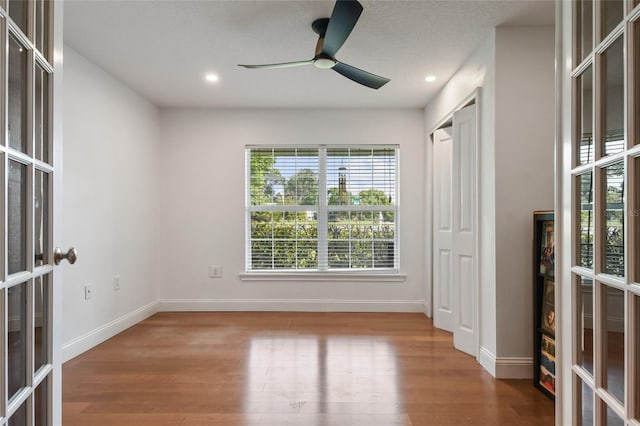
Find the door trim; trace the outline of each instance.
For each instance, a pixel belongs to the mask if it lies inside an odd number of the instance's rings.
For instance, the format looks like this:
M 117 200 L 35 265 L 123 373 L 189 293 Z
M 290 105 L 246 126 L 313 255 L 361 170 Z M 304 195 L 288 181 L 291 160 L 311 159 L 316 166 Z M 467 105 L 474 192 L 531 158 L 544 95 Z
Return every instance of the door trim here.
M 63 10 L 64 2 L 56 1 L 50 3 L 52 10 L 53 31 L 51 48 L 54 69 L 53 81 L 49 88 L 51 97 L 51 130 L 52 136 L 50 156 L 52 154 L 54 170 L 53 180 L 50 184 L 53 189 L 53 195 L 51 201 L 53 211 L 51 219 L 51 236 L 49 241 L 50 253 L 55 245 L 67 245 L 62 232 L 63 192 L 62 188 L 63 176 L 63 97 Z M 52 350 L 51 359 L 53 370 L 50 384 L 51 400 L 49 416 L 52 425 L 62 424 L 62 348 L 63 338 L 62 329 L 63 315 L 62 292 L 63 279 L 61 267 L 53 268 L 51 286 L 51 306 Z

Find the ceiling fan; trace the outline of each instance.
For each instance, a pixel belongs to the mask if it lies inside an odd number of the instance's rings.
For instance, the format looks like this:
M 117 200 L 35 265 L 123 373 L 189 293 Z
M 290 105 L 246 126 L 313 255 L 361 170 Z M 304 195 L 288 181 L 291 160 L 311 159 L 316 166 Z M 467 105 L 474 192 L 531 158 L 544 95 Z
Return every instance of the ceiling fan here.
M 254 65 L 245 65 L 239 64 L 239 66 L 252 69 L 271 68 L 282 68 L 311 65 L 321 69 L 332 69 L 342 75 L 360 84 L 377 90 L 391 80 L 373 74 L 336 60 L 335 56 L 350 34 L 357 22 L 363 10 L 362 4 L 355 0 L 337 0 L 330 18 L 323 18 L 315 20 L 312 24 L 313 31 L 319 35 L 314 57 L 310 60 L 272 64 Z

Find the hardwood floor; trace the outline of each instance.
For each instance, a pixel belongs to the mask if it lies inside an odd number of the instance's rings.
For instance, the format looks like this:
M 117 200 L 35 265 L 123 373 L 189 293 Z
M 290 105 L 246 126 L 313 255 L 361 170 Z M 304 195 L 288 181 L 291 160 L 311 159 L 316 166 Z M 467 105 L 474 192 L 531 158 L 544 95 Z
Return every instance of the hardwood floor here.
M 244 425 L 248 426 L 325 425 L 351 426 L 424 425 L 554 425 L 554 404 L 533 387 L 531 380 L 495 380 L 471 357 L 453 349 L 451 335 L 433 328 L 431 320 L 420 314 L 356 313 L 159 313 L 63 365 L 63 422 L 65 426 L 138 425 Z

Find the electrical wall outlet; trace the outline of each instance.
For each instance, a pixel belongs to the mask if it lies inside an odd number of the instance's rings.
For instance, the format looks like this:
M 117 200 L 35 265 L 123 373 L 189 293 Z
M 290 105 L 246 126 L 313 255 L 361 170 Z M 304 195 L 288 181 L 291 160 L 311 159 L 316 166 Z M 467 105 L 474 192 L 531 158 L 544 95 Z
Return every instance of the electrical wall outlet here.
M 218 278 L 222 277 L 222 266 L 220 265 L 213 265 L 209 266 L 209 277 L 212 278 Z
M 113 287 L 114 291 L 118 291 L 120 288 L 120 275 L 115 275 L 113 281 Z
M 93 294 L 93 286 L 89 284 L 86 284 L 84 287 L 84 296 L 85 300 L 89 300 L 92 298 Z

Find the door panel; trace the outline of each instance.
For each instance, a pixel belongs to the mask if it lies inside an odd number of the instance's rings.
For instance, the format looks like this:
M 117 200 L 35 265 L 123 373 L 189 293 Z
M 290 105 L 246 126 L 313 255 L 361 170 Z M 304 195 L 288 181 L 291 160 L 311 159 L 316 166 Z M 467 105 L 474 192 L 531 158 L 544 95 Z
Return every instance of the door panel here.
M 477 214 L 476 201 L 475 167 L 476 159 L 476 105 L 471 105 L 455 112 L 453 118 L 453 197 L 454 201 L 453 230 L 452 234 L 454 251 L 453 292 L 457 309 L 455 308 L 454 347 L 476 357 L 478 353 L 477 319 L 477 294 L 475 246 L 476 238 L 475 222 Z
M 459 223 L 459 232 L 467 232 L 472 233 L 474 226 L 474 198 L 475 194 L 474 181 L 474 159 L 473 152 L 468 150 L 474 150 L 473 146 L 469 147 L 468 145 L 473 143 L 475 136 L 474 122 L 466 120 L 468 113 L 463 117 L 459 114 L 464 114 L 462 110 L 454 115 L 454 137 L 455 143 L 462 144 L 459 151 L 456 150 L 457 155 L 456 159 L 459 160 L 459 164 L 456 168 L 459 178 L 458 187 L 459 206 L 458 213 L 460 218 Z
M 432 263 L 434 267 L 433 273 L 434 309 L 434 326 L 449 331 L 453 331 L 454 323 L 454 312 L 451 304 L 453 300 L 453 288 L 452 284 L 453 270 L 453 255 L 452 222 L 453 216 L 452 167 L 452 128 L 438 129 L 433 136 L 433 155 L 434 184 L 433 197 L 434 202 L 433 215 L 433 251 L 435 258 Z
M 460 272 L 460 294 L 470 294 L 474 291 L 472 287 L 473 279 L 473 258 L 469 256 L 458 256 L 459 262 L 457 266 Z M 472 299 L 469 297 L 460 297 L 459 301 L 460 305 L 460 320 L 459 327 L 468 330 L 474 330 L 474 321 L 475 307 L 471 305 Z

